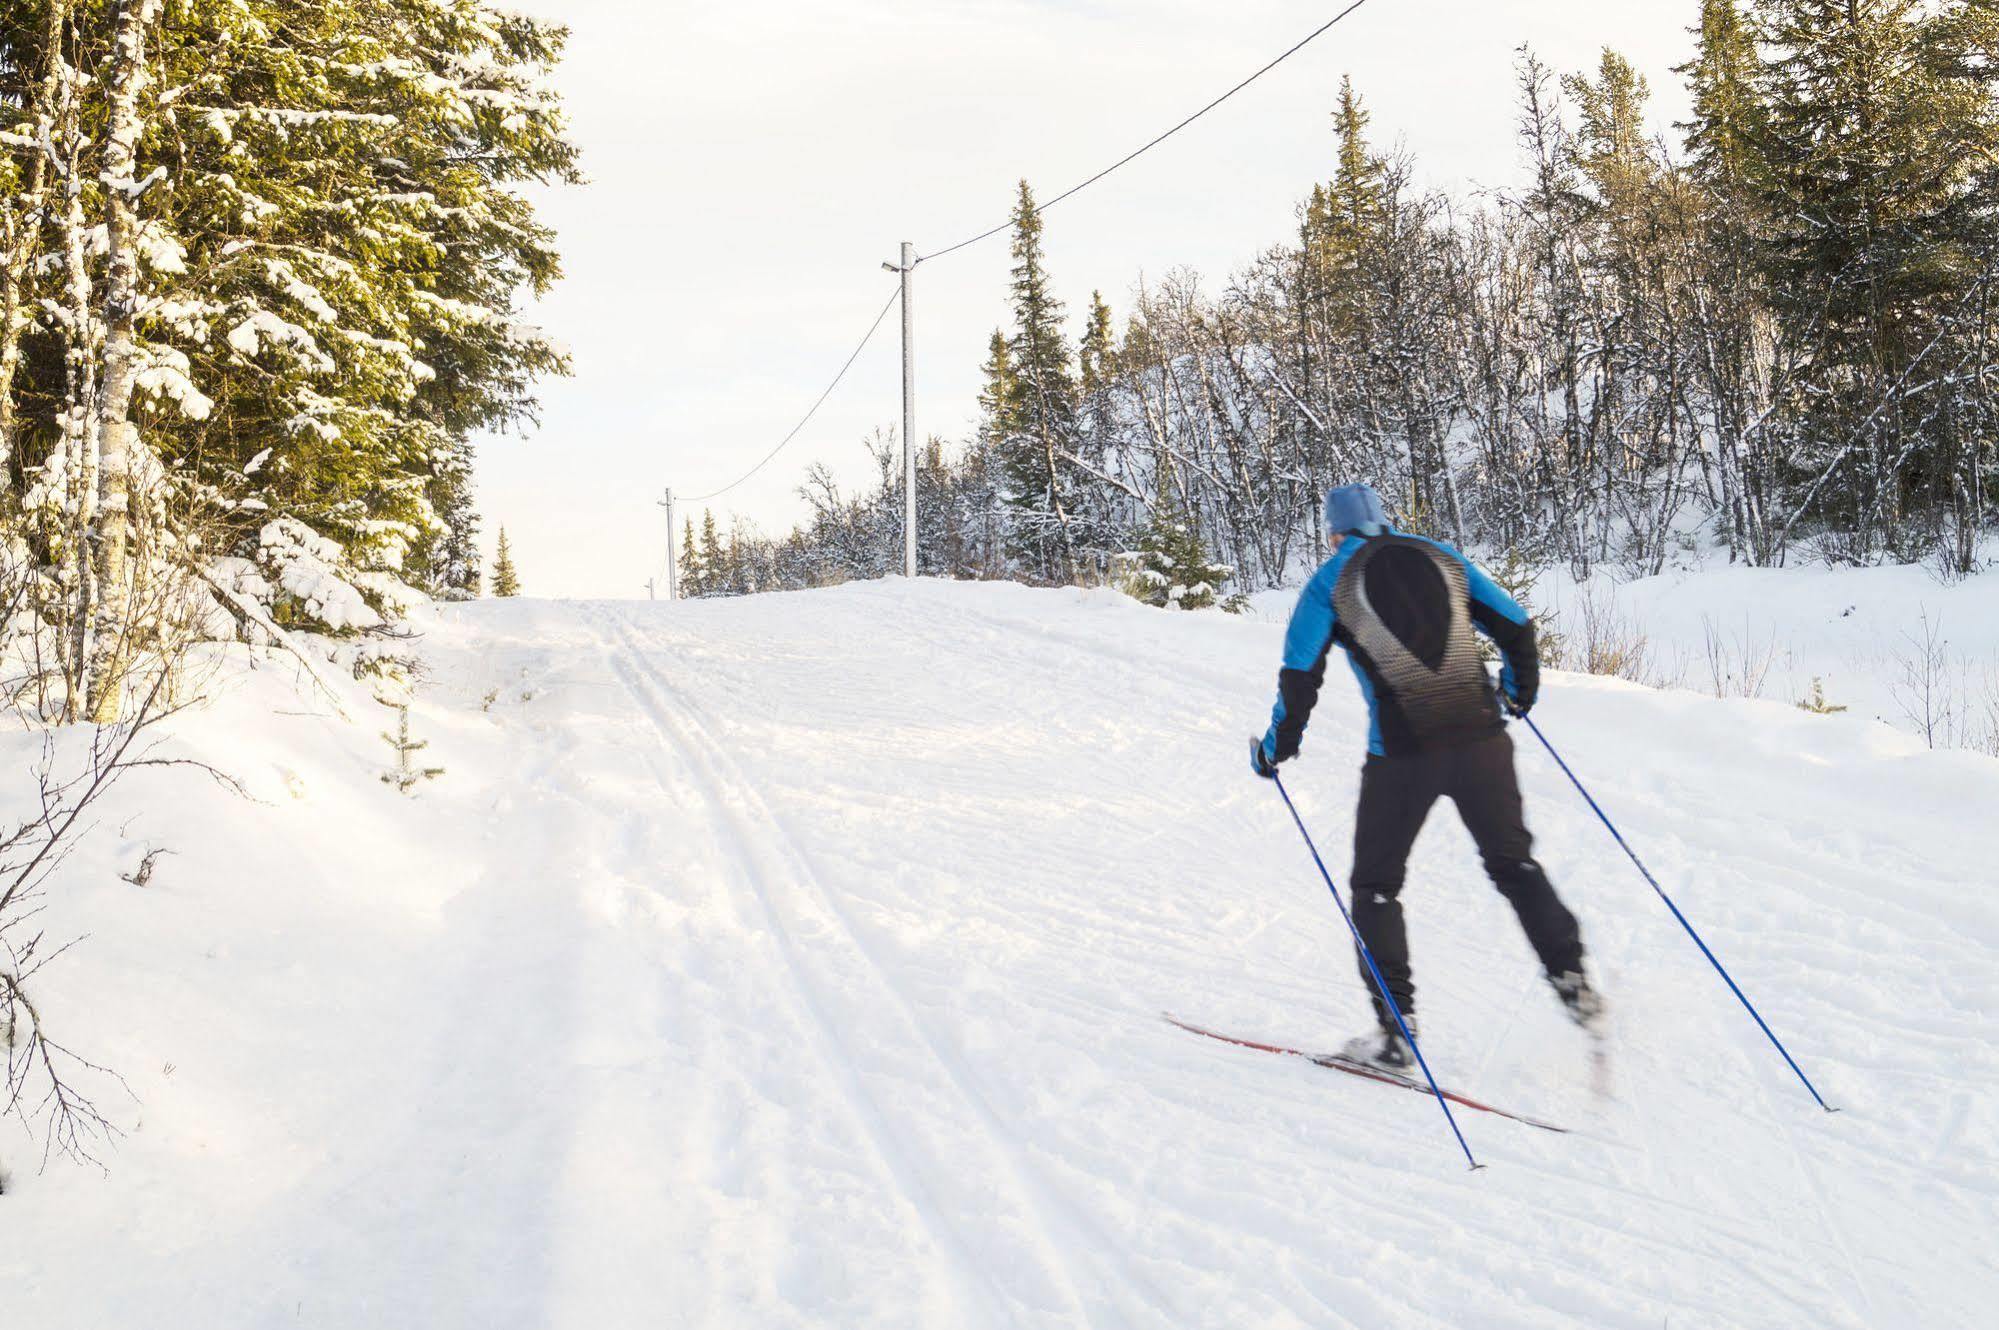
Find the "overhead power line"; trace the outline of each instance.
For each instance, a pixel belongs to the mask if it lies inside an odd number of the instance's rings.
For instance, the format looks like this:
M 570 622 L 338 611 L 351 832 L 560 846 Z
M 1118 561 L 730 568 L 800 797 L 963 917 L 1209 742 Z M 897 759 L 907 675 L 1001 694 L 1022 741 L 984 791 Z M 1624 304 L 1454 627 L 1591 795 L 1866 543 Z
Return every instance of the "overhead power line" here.
M 912 258 L 906 245 L 902 266 L 884 264 L 903 276 L 897 292 L 892 292 L 838 372 L 800 420 L 777 444 L 747 471 L 727 485 L 701 495 L 678 499 L 668 490 L 669 527 L 673 503 L 704 503 L 723 496 L 751 479 L 780 454 L 805 429 L 846 376 L 871 341 L 907 284 L 910 273 L 916 265 L 940 258 L 990 238 L 1012 228 L 1014 218 L 947 247 Z M 1305 37 L 1211 101 L 1133 151 L 1075 185 L 1038 205 L 1032 214 L 1037 216 L 1102 180 L 1179 133 L 1263 77 L 1366 4 L 1368 0 L 1354 0 Z M 905 419 L 909 413 L 909 347 L 905 345 Z M 905 344 L 909 336 L 905 318 Z M 668 542 L 671 550 L 672 533 L 669 529 Z
M 1353 0 L 1345 8 L 1294 45 L 1198 110 L 1140 147 L 1086 179 L 1036 207 L 1033 214 L 1037 216 L 1103 179 L 1167 140 L 1224 103 L 1287 60 L 1364 5 L 1368 0 Z M 1007 231 L 1014 225 L 1014 218 L 962 241 L 918 258 L 919 263 L 937 259 Z
M 802 432 L 839 385 L 871 341 L 901 293 L 899 287 L 889 297 L 859 342 L 831 381 L 799 421 L 763 458 L 737 479 L 713 492 L 676 500 L 685 503 L 701 503 L 720 497 L 749 480 L 771 461 Z

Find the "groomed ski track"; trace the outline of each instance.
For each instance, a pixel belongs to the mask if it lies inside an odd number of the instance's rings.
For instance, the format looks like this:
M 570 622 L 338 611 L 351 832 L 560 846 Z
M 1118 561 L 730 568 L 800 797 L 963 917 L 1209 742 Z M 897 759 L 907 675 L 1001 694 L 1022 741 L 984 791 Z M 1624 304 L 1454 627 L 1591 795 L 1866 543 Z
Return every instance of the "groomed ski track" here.
M 1545 711 L 1658 860 L 1753 897 L 1679 888 L 1850 1107 L 1843 1120 L 1819 1116 L 1606 840 L 1530 751 L 1522 753 L 1545 854 L 1586 916 L 1620 1006 L 1619 1100 L 1599 1105 L 1587 1091 L 1586 1049 L 1538 988 L 1524 947 L 1446 811 L 1429 830 L 1410 895 L 1435 1057 L 1471 1089 L 1575 1114 L 1608 1142 L 1539 1140 L 1511 1123 L 1470 1124 L 1498 1185 L 1464 1177 L 1431 1107 L 1175 1038 L 1151 1017 L 1159 1002 L 1330 1043 L 1363 1018 L 1340 928 L 1268 791 L 1241 772 L 1236 740 L 1267 708 L 1274 634 L 1221 619 L 1192 623 L 1079 593 L 884 583 L 748 603 L 580 609 L 614 689 L 609 700 L 666 807 L 655 889 L 726 928 L 703 939 L 700 1048 L 659 1146 L 695 1145 L 664 1178 L 698 1177 L 716 1150 L 754 1160 L 757 1186 L 730 1202 L 694 1187 L 683 1273 L 709 1325 L 1436 1325 L 1879 1324 L 1882 1304 L 1941 1308 L 1924 1272 L 1966 1234 L 1920 1242 L 1888 1213 L 1948 1212 L 1894 1161 L 1859 1151 L 1902 1091 L 1841 1065 L 1841 1054 L 1904 1042 L 1877 995 L 1948 930 L 1880 965 L 1842 944 L 1918 907 L 1867 862 L 1948 851 L 1945 844 L 1848 858 L 1808 840 L 1828 810 L 1758 780 L 1773 826 L 1732 846 L 1728 829 L 1759 821 L 1731 778 L 1702 796 L 1666 711 L 1746 710 L 1575 681 Z M 1346 833 L 1360 713 L 1335 693 L 1297 778 L 1330 842 Z M 1753 707 L 1803 737 L 1814 719 Z M 1690 807 L 1634 793 L 1672 782 Z M 1700 757 L 1702 773 L 1733 766 L 1724 747 Z M 759 1230 L 727 1236 L 745 1209 Z
M 1267 714 L 1281 629 L 1221 615 L 1165 615 L 1106 594 L 930 582 L 684 604 L 491 602 L 449 611 L 424 631 L 436 755 L 451 773 L 417 801 L 379 801 L 382 820 L 419 811 L 438 927 L 387 954 L 342 1015 L 356 1072 L 246 1149 L 338 1136 L 338 1161 L 307 1153 L 282 1187 L 200 1201 L 191 1222 L 239 1236 L 172 1259 L 147 1244 L 185 1154 L 139 1137 L 113 1158 L 146 1185 L 100 1253 L 131 1280 L 82 1310 L 170 1306 L 172 1324 L 785 1327 L 1394 1327 L 1397 1330 L 1986 1325 L 1999 1284 L 1988 1256 L 1999 1201 L 1999 763 L 1916 744 L 1858 719 L 1555 675 L 1537 716 L 1830 1098 L 1845 1111 L 1822 1116 L 1541 752 L 1518 752 L 1538 852 L 1581 919 L 1615 1009 L 1613 1097 L 1591 1094 L 1586 1043 L 1561 1017 L 1448 806 L 1433 814 L 1406 896 L 1427 1053 L 1453 1088 L 1577 1129 L 1564 1137 L 1481 1114 L 1460 1119 L 1486 1171 L 1470 1174 L 1432 1102 L 1180 1032 L 1161 1008 L 1222 1031 L 1331 1048 L 1367 1019 L 1346 934 L 1274 793 L 1246 772 L 1243 739 Z M 1286 774 L 1302 811 L 1342 872 L 1364 716 L 1335 670 L 1305 751 Z M 89 1203 L 63 1201 L 29 1242 L 26 1325 L 137 1323 L 74 1313 L 33 1244 L 85 1240 Z

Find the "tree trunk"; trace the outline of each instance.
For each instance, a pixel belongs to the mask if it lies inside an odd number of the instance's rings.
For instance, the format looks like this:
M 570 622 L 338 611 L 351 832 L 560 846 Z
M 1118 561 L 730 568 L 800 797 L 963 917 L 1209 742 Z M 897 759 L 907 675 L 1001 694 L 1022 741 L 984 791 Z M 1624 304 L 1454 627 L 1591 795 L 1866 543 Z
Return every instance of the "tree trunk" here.
M 136 326 L 139 280 L 136 159 L 141 123 L 139 101 L 146 81 L 145 38 L 157 15 L 159 0 L 120 0 L 115 21 L 111 69 L 107 77 L 108 115 L 100 181 L 104 189 L 108 256 L 103 308 L 105 336 L 95 432 L 100 453 L 98 522 L 95 543 L 97 594 L 96 658 L 92 664 L 90 719 L 101 725 L 117 721 L 121 709 L 123 679 L 130 659 L 134 626 L 131 615 L 136 589 L 131 555 L 133 450 L 141 445 L 129 412 L 138 364 Z

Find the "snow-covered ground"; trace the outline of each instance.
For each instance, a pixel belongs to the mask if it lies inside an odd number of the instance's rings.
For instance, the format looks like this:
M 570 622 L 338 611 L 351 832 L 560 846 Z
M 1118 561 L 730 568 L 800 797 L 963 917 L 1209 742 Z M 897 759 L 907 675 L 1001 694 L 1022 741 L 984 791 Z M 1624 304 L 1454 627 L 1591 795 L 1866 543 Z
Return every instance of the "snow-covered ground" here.
M 1922 566 L 1752 568 L 1713 561 L 1635 580 L 1601 568 L 1580 581 L 1559 564 L 1540 571 L 1528 599 L 1552 624 L 1575 659 L 1591 640 L 1630 647 L 1636 657 L 1629 672 L 1656 686 L 1797 703 L 1819 699 L 1920 735 L 1937 747 L 1957 747 L 1999 756 L 1999 570 L 1947 583 Z M 1280 588 L 1251 597 L 1254 617 L 1283 623 L 1297 592 Z
M 816 1327 L 1969 1327 L 1991 1324 L 1999 1211 L 1998 761 L 1924 745 L 1866 717 L 1576 676 L 1553 677 L 1538 717 L 1842 1113 L 1820 1114 L 1542 752 L 1519 756 L 1540 855 L 1578 911 L 1616 1013 L 1613 1097 L 1592 1095 L 1581 1037 L 1562 1020 L 1454 818 L 1440 810 L 1418 848 L 1407 895 L 1430 1061 L 1448 1084 L 1576 1128 L 1562 1137 L 1470 1112 L 1460 1120 L 1487 1170 L 1467 1173 L 1434 1105 L 1407 1093 L 1178 1032 L 1160 1011 L 1275 1041 L 1331 1046 L 1367 1019 L 1342 925 L 1271 788 L 1246 773 L 1246 738 L 1267 716 L 1281 630 L 1266 621 L 1146 610 L 1110 593 L 898 582 L 695 605 L 487 603 L 449 610 L 424 628 L 431 677 L 411 726 L 445 774 L 406 799 L 378 782 L 388 715 L 356 695 L 352 725 L 290 695 L 277 662 L 178 727 L 176 744 L 242 778 L 257 803 L 169 771 L 136 774 L 54 888 L 48 929 L 91 936 L 44 977 L 44 1012 L 75 1045 L 124 1072 L 138 1100 L 106 1099 L 126 1133 L 103 1175 L 58 1165 L 39 1175 L 16 1128 L 0 1131 L 0 1300 L 7 1326 Z M 1343 869 L 1363 717 L 1338 677 L 1289 782 L 1336 870 Z M 172 848 L 145 890 L 119 880 L 149 844 Z
M 1755 687 L 1762 666 L 1759 696 L 1782 701 L 1806 701 L 1817 681 L 1825 701 L 1912 731 L 1932 729 L 1937 746 L 1992 750 L 1999 737 L 1999 571 L 1944 584 L 1922 566 L 1763 569 L 1716 565 L 1621 582 L 1601 572 L 1579 585 L 1559 567 L 1543 574 L 1533 598 L 1556 613 L 1571 639 L 1581 636 L 1590 613 L 1608 614 L 1617 633 L 1644 636 L 1647 679 L 1693 690 L 1738 695 Z

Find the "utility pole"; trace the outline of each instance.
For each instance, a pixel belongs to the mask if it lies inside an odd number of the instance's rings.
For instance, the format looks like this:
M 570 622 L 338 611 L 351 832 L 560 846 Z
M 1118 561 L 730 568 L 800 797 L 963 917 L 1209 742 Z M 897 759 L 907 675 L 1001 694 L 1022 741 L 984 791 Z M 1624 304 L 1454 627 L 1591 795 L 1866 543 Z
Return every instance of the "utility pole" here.
M 914 245 L 906 241 L 901 244 L 900 265 L 884 263 L 883 268 L 899 274 L 902 330 L 902 431 L 905 455 L 905 575 L 912 578 L 917 574 L 917 444 L 915 414 L 912 279 L 917 260 Z
M 666 580 L 667 600 L 673 601 L 678 599 L 678 583 L 676 567 L 675 527 L 674 518 L 674 498 L 672 489 L 667 486 L 662 499 L 657 504 L 665 509 L 667 518 L 666 547 Z

